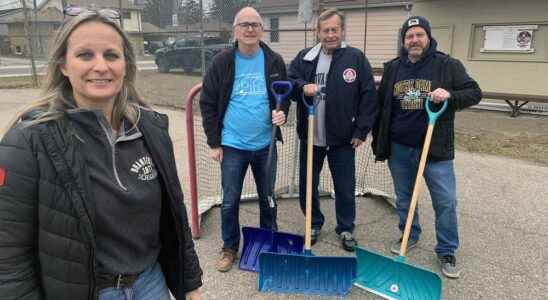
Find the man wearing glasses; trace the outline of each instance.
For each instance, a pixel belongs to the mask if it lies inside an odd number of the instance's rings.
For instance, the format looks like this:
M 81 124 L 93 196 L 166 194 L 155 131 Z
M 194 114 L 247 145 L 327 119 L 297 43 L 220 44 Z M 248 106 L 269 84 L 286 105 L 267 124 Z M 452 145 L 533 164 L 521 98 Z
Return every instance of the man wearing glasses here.
M 221 257 L 217 264 L 217 270 L 223 273 L 230 270 L 237 256 L 240 241 L 239 204 L 244 178 L 249 164 L 252 170 L 258 192 L 260 209 L 260 228 L 276 230 L 276 209 L 270 209 L 267 199 L 268 191 L 267 172 L 273 173 L 271 178 L 275 178 L 275 167 L 271 170 L 266 170 L 267 159 L 273 125 L 281 125 L 285 123 L 290 101 L 285 101 L 280 111 L 275 111 L 276 101 L 269 88 L 273 81 L 287 79 L 285 64 L 281 56 L 260 41 L 263 35 L 263 22 L 257 11 L 250 7 L 245 7 L 236 14 L 233 26 L 235 41 L 234 48 L 227 49 L 215 56 L 212 63 L 204 76 L 200 102 L 203 125 L 210 151 L 210 158 L 220 162 L 221 170 L 223 196 L 221 210 L 221 224 L 223 244 Z M 276 152 L 275 150 L 272 165 L 276 167 Z M 281 132 L 278 128 L 277 139 L 281 141 Z
M 343 42 L 344 32 L 344 16 L 335 9 L 329 9 L 320 14 L 317 25 L 317 35 L 320 42 L 316 46 L 302 50 L 290 64 L 289 76 L 294 82 L 295 98 L 301 99 L 301 94 L 314 99 L 317 109 L 314 137 L 307 137 L 307 110 L 302 101 L 298 101 L 297 112 L 297 130 L 300 141 L 300 182 L 299 197 L 302 211 L 305 212 L 306 172 L 306 146 L 309 141 L 314 141 L 313 153 L 312 238 L 312 245 L 317 241 L 324 222 L 324 217 L 320 209 L 318 190 L 319 175 L 326 156 L 334 183 L 336 216 L 336 232 L 340 239 L 342 247 L 347 251 L 353 251 L 357 244 L 353 235 L 355 216 L 355 149 L 363 144 L 374 123 L 377 113 L 376 93 L 371 68 L 367 59 L 359 49 L 351 47 Z

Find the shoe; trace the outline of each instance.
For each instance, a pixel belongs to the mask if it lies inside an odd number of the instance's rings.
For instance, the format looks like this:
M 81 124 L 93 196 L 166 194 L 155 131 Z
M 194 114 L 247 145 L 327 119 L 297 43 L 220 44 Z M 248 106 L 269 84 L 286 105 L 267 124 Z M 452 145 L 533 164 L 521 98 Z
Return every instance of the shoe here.
M 321 233 L 321 228 L 312 228 L 311 233 L 311 245 L 314 245 L 317 241 Z
M 354 252 L 357 245 L 357 242 L 353 236 L 353 234 L 349 232 L 345 231 L 338 235 L 341 240 L 341 244 L 343 249 L 349 252 Z
M 457 266 L 456 263 L 456 259 L 454 255 L 444 255 L 442 256 L 438 256 L 438 257 L 441 267 L 442 274 L 449 278 L 455 279 L 460 277 L 460 271 Z
M 393 244 L 390 249 L 391 252 L 395 255 L 399 255 L 402 241 L 402 238 L 401 238 Z M 418 240 L 415 240 L 409 239 L 407 245 L 407 251 L 408 251 L 416 247 Z
M 216 267 L 219 272 L 225 272 L 229 271 L 232 267 L 236 259 L 237 255 L 237 251 L 233 249 L 224 249 L 220 252 L 222 253 L 221 257 L 218 262 L 217 261 Z

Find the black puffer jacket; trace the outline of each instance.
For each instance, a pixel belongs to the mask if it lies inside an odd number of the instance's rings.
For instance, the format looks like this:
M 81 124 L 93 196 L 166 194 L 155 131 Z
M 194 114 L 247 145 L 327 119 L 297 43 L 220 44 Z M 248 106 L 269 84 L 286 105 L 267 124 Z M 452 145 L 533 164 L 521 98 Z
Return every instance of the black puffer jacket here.
M 454 126 L 455 112 L 479 103 L 482 96 L 481 90 L 476 82 L 467 74 L 466 70 L 461 62 L 441 52 L 433 53 L 432 64 L 433 68 L 432 91 L 440 87 L 450 92 L 451 96 L 448 100 L 447 110 L 437 120 L 433 133 L 429 155 L 429 159 L 436 161 L 449 160 L 454 159 Z M 401 61 L 399 57 L 384 64 L 383 76 L 378 91 L 378 98 L 380 111 L 378 120 L 373 128 L 373 135 L 372 148 L 377 161 L 383 161 L 389 158 L 391 149 L 391 138 L 390 133 L 394 84 Z M 407 55 L 405 51 L 401 54 Z
M 56 300 L 71 299 L 97 299 L 97 292 L 95 286 L 95 225 L 92 216 L 89 194 L 90 189 L 85 163 L 80 151 L 82 144 L 74 135 L 69 119 L 61 119 L 29 127 L 17 126 L 6 133 L 0 144 L 0 171 L 6 175 L 0 183 L 0 299 L 52 299 Z M 191 236 L 186 211 L 182 203 L 183 196 L 176 170 L 172 143 L 168 133 L 168 121 L 166 116 L 155 112 L 142 110 L 139 127 L 162 180 L 163 194 L 160 230 L 162 249 L 158 258 L 170 290 L 178 300 L 185 299 L 185 293 L 201 286 L 202 273 Z

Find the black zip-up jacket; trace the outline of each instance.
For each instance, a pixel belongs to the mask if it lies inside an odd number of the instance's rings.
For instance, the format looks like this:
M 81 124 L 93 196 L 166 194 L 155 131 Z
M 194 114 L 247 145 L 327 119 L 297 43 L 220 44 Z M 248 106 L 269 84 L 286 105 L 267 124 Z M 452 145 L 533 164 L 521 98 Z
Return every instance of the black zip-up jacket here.
M 0 299 L 32 300 L 47 299 L 58 300 L 68 299 L 97 300 L 95 248 L 95 227 L 90 196 L 89 180 L 84 159 L 80 153 L 83 145 L 76 136 L 68 118 L 64 118 L 28 127 L 18 125 L 7 132 L 0 144 L 0 167 L 5 173 L 5 181 L 0 183 Z M 142 110 L 138 126 L 160 175 L 163 191 L 160 231 L 161 249 L 158 259 L 170 290 L 178 300 L 185 300 L 185 293 L 201 286 L 202 272 L 194 247 L 183 202 L 183 196 L 176 170 L 172 143 L 168 133 L 168 121 L 166 116 L 152 111 Z
M 429 155 L 429 159 L 435 161 L 450 160 L 454 159 L 454 124 L 455 112 L 479 103 L 482 96 L 481 90 L 476 82 L 467 73 L 461 62 L 441 52 L 433 53 L 432 64 L 433 71 L 432 82 L 432 91 L 440 87 L 448 91 L 452 95 L 448 100 L 448 108 L 437 120 L 433 133 Z M 377 161 L 384 161 L 390 157 L 390 149 L 391 139 L 390 135 L 393 94 L 393 89 L 399 66 L 401 62 L 399 57 L 384 64 L 383 76 L 378 91 L 379 107 L 380 111 L 379 117 L 373 129 L 373 140 L 372 147 Z
M 236 41 L 233 48 L 224 50 L 215 56 L 203 79 L 202 89 L 200 99 L 200 108 L 203 120 L 203 126 L 207 139 L 207 144 L 212 148 L 217 148 L 221 146 L 221 136 L 224 118 L 231 95 L 235 77 L 235 56 L 238 46 Z M 276 100 L 270 88 L 273 81 L 283 80 L 287 80 L 287 76 L 285 64 L 282 57 L 273 51 L 265 43 L 259 42 L 264 54 L 265 68 L 265 79 L 267 87 L 270 110 L 276 109 Z M 290 101 L 286 98 L 282 103 L 281 109 L 287 117 L 289 111 Z M 280 128 L 277 128 L 277 139 L 282 141 L 282 136 Z
M 325 91 L 326 97 L 325 101 L 326 109 L 325 123 L 326 131 L 326 141 L 328 146 L 333 146 L 349 144 L 352 138 L 357 138 L 365 140 L 377 117 L 377 98 L 372 70 L 368 60 L 359 49 L 348 46 L 343 43 L 341 47 L 333 51 L 332 58 L 326 83 Z M 297 102 L 297 132 L 301 140 L 307 140 L 307 125 L 308 111 L 301 99 L 304 85 L 314 83 L 315 75 L 321 49 L 321 43 L 314 47 L 301 50 L 291 63 L 289 70 L 289 76 L 294 85 L 293 97 Z M 308 103 L 312 103 L 312 99 L 308 99 Z

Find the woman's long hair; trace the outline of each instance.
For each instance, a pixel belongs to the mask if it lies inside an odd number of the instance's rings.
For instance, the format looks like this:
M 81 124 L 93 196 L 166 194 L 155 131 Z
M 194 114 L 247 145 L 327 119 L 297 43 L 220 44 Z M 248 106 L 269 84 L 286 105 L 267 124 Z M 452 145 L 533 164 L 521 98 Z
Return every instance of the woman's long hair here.
M 94 10 L 86 10 L 70 19 L 60 28 L 51 44 L 51 48 L 48 63 L 46 78 L 42 86 L 43 97 L 25 107 L 9 124 L 7 128 L 11 128 L 21 120 L 23 116 L 29 112 L 38 110 L 40 112 L 27 125 L 32 125 L 61 118 L 67 109 L 76 108 L 76 104 L 72 95 L 72 86 L 68 78 L 62 74 L 60 67 L 65 62 L 69 36 L 79 26 L 88 22 L 99 22 L 110 26 L 117 31 L 122 39 L 123 48 L 126 65 L 126 74 L 119 94 L 115 97 L 112 114 L 112 124 L 119 124 L 124 117 L 136 126 L 139 118 L 139 107 L 149 107 L 138 93 L 135 87 L 136 74 L 137 70 L 135 53 L 128 37 L 115 21 Z

